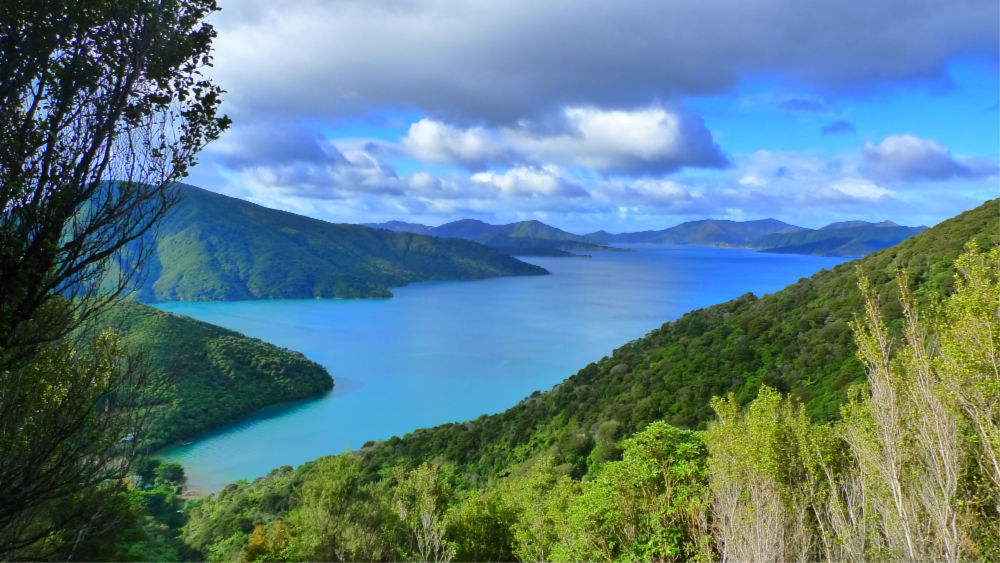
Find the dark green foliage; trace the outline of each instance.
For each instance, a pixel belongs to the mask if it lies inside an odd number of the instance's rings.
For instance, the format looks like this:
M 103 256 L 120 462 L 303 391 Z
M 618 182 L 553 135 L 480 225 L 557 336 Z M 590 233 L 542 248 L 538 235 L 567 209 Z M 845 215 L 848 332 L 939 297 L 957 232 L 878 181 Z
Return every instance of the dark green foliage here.
M 477 244 L 343 224 L 334 224 L 267 208 L 186 185 L 178 185 L 182 200 L 160 225 L 146 283 L 137 294 L 142 301 L 201 301 L 255 299 L 392 297 L 388 288 L 425 280 L 474 279 L 510 275 L 540 275 L 548 272 Z
M 311 397 L 333 388 L 333 380 L 324 368 L 298 353 L 277 347 L 210 324 L 171 314 L 125 299 L 91 324 L 95 327 L 113 327 L 121 333 L 126 348 L 135 352 L 157 375 L 156 380 L 165 380 L 165 385 L 156 395 L 158 401 L 150 416 L 149 432 L 142 442 L 143 446 L 151 450 L 216 427 L 269 405 Z

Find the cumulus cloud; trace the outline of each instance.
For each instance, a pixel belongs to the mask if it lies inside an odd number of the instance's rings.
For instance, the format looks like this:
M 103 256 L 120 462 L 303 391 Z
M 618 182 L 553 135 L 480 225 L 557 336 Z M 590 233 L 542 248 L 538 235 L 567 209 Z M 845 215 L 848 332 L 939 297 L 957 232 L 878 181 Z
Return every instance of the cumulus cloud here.
M 896 196 L 895 192 L 868 180 L 856 178 L 845 178 L 832 181 L 827 185 L 815 190 L 803 194 L 798 198 L 799 202 L 814 205 L 818 203 L 834 203 L 838 204 L 853 203 L 868 203 L 875 202 Z
M 957 52 L 995 56 L 998 48 L 998 4 L 990 1 L 964 2 L 946 11 L 936 4 L 901 0 L 804 3 L 796 0 L 685 2 L 656 2 L 647 0 L 548 2 L 528 0 L 447 2 L 442 0 L 415 2 L 301 0 L 277 3 L 267 0 L 225 0 L 214 22 L 219 30 L 213 74 L 228 91 L 226 108 L 236 116 L 266 114 L 281 116 L 308 114 L 328 118 L 349 115 L 372 108 L 416 108 L 447 121 L 506 123 L 569 106 L 634 107 L 655 100 L 725 92 L 747 75 L 766 74 L 822 88 L 851 88 L 891 81 L 947 80 L 944 63 Z
M 857 131 L 854 125 L 848 121 L 844 120 L 835 120 L 823 126 L 820 132 L 824 135 L 838 135 L 855 134 Z
M 682 167 L 703 167 L 720 168 L 728 165 L 728 161 L 700 119 L 686 112 L 655 107 L 633 110 L 604 110 L 592 107 L 571 107 L 564 110 L 564 131 L 556 133 L 534 134 L 529 127 L 507 128 L 502 135 L 512 147 L 535 160 L 568 164 L 605 172 L 643 174 L 672 172 Z
M 860 169 L 868 177 L 886 180 L 917 181 L 923 180 L 936 181 L 964 178 L 986 177 L 997 174 L 997 164 L 983 159 L 966 159 L 954 156 L 948 148 L 932 140 L 920 138 L 912 135 L 889 135 L 878 146 L 868 141 L 862 150 Z
M 410 154 L 425 161 L 437 163 L 456 164 L 472 168 L 482 168 L 491 163 L 507 162 L 512 158 L 494 139 L 492 135 L 483 127 L 475 127 L 462 129 L 428 118 L 424 118 L 411 125 L 407 134 L 402 141 L 403 148 Z
M 476 173 L 471 176 L 471 181 L 478 184 L 493 187 L 505 196 L 537 198 L 556 197 L 588 197 L 587 192 L 581 187 L 560 177 L 556 170 L 550 168 L 516 167 L 502 173 L 498 173 L 489 171 Z

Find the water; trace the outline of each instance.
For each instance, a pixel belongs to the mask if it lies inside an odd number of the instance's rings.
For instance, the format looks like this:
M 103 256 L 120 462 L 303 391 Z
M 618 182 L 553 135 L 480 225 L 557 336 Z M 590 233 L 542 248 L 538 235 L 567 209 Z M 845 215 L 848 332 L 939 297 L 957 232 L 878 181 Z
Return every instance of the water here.
M 298 300 L 159 304 L 161 309 L 206 321 L 297 351 L 325 366 L 335 378 L 335 391 L 319 399 L 271 408 L 200 438 L 192 444 L 165 449 L 163 457 L 184 464 L 191 488 L 204 492 L 217 491 L 227 482 L 258 477 L 281 465 L 296 465 L 321 456 L 359 448 L 367 441 L 400 436 L 417 428 L 471 419 L 511 407 L 534 390 L 545 390 L 625 343 L 690 310 L 734 298 L 746 292 L 769 293 L 845 259 L 758 253 L 749 250 L 683 246 L 634 246 L 635 252 L 594 253 L 593 258 L 524 258 L 553 272 L 551 276 L 501 278 L 470 282 L 428 282 L 394 289 L 394 300 Z

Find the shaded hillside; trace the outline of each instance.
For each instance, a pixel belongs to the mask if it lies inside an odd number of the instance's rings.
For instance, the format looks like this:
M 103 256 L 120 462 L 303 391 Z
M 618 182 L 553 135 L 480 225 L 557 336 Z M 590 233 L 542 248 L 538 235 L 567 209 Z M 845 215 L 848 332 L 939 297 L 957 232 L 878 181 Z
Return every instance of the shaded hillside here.
M 110 327 L 120 332 L 128 350 L 153 370 L 156 377 L 165 381 L 160 399 L 152 412 L 149 433 L 144 443 L 151 449 L 182 440 L 232 421 L 266 406 L 316 396 L 333 388 L 333 380 L 323 367 L 298 353 L 213 325 L 190 318 L 171 314 L 130 300 L 123 300 L 89 324 L 90 329 Z
M 686 222 L 676 226 L 657 231 L 646 231 L 613 235 L 604 242 L 674 244 L 685 245 L 728 246 L 748 246 L 754 241 L 767 234 L 798 231 L 803 229 L 774 219 L 768 219 L 738 222 L 737 221 L 708 219 Z M 600 236 L 596 233 L 590 236 Z
M 146 283 L 137 295 L 143 301 L 199 301 L 252 299 L 390 297 L 389 287 L 427 280 L 463 280 L 512 275 L 538 275 L 547 273 L 544 269 L 525 263 L 478 244 L 344 224 L 333 224 L 257 205 L 190 186 L 180 185 L 181 202 L 161 224 Z
M 823 256 L 863 256 L 875 251 L 895 245 L 912 236 L 924 231 L 927 227 L 910 227 L 900 226 L 888 221 L 881 223 L 868 223 L 861 221 L 850 221 L 831 224 L 817 230 L 808 230 L 789 233 L 776 233 L 764 236 L 753 242 L 752 246 L 760 248 L 765 252 L 808 254 Z
M 547 393 L 536 393 L 508 411 L 472 421 L 424 429 L 363 449 L 372 471 L 397 464 L 413 466 L 425 459 L 441 459 L 462 465 L 467 473 L 490 476 L 547 449 L 577 474 L 585 472 L 590 461 L 613 455 L 614 441 L 660 419 L 679 427 L 700 428 L 713 417 L 708 399 L 734 392 L 743 403 L 753 399 L 762 383 L 793 394 L 805 402 L 811 415 L 819 420 L 835 417 L 849 385 L 864 378 L 848 324 L 863 307 L 857 287 L 856 267 L 862 267 L 885 300 L 885 312 L 891 320 L 901 317 L 891 280 L 899 268 L 906 268 L 918 299 L 949 291 L 954 261 L 967 242 L 975 238 L 984 249 L 1000 243 L 1000 207 L 995 200 L 942 223 L 894 247 L 803 279 L 779 292 L 759 298 L 751 294 L 688 314 L 614 351 L 612 355 L 590 365 Z

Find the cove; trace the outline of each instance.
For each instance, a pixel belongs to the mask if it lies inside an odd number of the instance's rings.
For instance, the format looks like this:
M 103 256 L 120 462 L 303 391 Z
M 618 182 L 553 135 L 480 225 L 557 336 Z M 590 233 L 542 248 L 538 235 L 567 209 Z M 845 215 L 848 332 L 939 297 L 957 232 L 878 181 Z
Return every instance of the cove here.
M 427 282 L 394 289 L 393 300 L 294 300 L 156 304 L 160 309 L 216 324 L 299 352 L 325 366 L 335 378 L 335 391 L 319 399 L 270 408 L 180 446 L 165 449 L 160 457 L 183 464 L 192 490 L 212 493 L 233 480 L 257 478 L 282 465 L 296 465 L 323 456 L 361 447 L 366 441 L 387 439 L 423 427 L 464 420 L 505 410 L 536 390 L 546 390 L 612 350 L 693 309 L 729 300 L 745 293 L 767 294 L 848 259 L 755 252 L 751 250 L 687 246 L 635 245 L 632 252 L 595 253 L 592 258 L 523 258 L 550 270 L 551 276 L 498 278 L 472 282 Z

